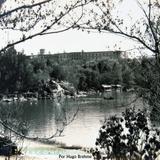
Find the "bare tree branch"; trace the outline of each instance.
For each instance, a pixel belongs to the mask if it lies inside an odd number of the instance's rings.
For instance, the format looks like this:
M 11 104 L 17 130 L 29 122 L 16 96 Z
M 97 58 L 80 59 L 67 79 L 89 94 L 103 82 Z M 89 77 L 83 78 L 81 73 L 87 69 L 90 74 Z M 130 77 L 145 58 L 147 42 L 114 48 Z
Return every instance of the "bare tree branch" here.
M 35 37 L 49 34 L 53 34 L 63 32 L 68 30 L 72 28 L 75 28 L 75 25 L 80 21 L 83 16 L 83 7 L 93 1 L 91 0 L 83 2 L 78 0 L 78 1 L 75 2 L 75 4 L 71 5 L 64 13 L 60 12 L 59 17 L 56 17 L 52 23 L 47 25 L 48 26 L 46 26 L 40 31 L 36 33 L 32 34 L 28 36 L 24 36 L 20 39 L 14 42 L 12 42 L 7 45 L 0 50 L 0 52 L 4 52 L 6 49 L 10 47 L 26 41 L 27 40 L 31 39 Z M 79 8 L 80 6 L 82 9 L 81 14 L 78 19 L 76 18 L 78 20 L 74 20 L 73 24 L 70 24 L 70 26 L 67 26 L 63 29 L 52 31 L 48 31 L 51 30 L 53 26 L 57 25 L 61 20 L 70 14 L 71 11 L 72 13 L 75 9 Z M 40 3 L 37 3 L 33 5 L 25 6 L 25 7 L 25 8 L 34 7 L 48 2 L 52 0 L 47 0 Z M 32 27 L 37 24 L 40 20 L 37 19 L 32 26 Z M 11 11 L 10 13 L 16 12 L 14 11 L 17 10 L 17 8 Z M 20 8 L 19 6 L 18 10 L 24 7 L 24 6 L 21 6 Z M 17 30 L 21 30 L 19 29 L 14 29 Z M 7 29 L 11 29 L 9 28 L 7 28 Z M 11 28 L 12 29 L 12 26 Z M 27 31 L 26 32 L 27 34 Z
M 147 19 L 148 23 L 150 29 L 154 40 L 155 45 L 155 51 L 158 55 L 159 53 L 159 49 L 157 48 L 156 47 L 158 44 L 157 45 L 158 39 L 158 38 L 155 31 L 154 32 L 154 27 L 153 27 L 151 18 L 151 14 L 152 8 L 151 10 L 152 5 L 151 0 L 149 0 L 148 5 L 148 16 L 147 13 L 143 7 L 141 3 L 140 5 L 140 2 L 137 0 L 137 2 L 142 10 L 144 14 Z M 157 54 L 156 56 L 158 56 Z
M 118 34 L 124 37 L 126 37 L 132 40 L 137 40 L 135 41 L 139 42 L 145 47 L 151 51 L 155 53 L 156 51 L 149 46 L 143 41 L 138 37 L 133 35 L 130 35 L 126 33 L 119 29 L 119 31 L 114 31 L 116 30 L 102 28 L 101 31 L 102 32 L 107 33 Z M 81 28 L 85 30 L 85 29 L 88 30 L 97 30 L 97 27 L 79 27 Z
M 0 18 L 5 17 L 3 16 L 7 16 L 13 13 L 14 12 L 16 12 L 22 9 L 29 9 L 33 8 L 37 6 L 40 6 L 41 5 L 49 2 L 53 0 L 46 0 L 41 2 L 40 2 L 29 5 L 23 5 L 14 9 L 7 11 L 2 14 L 0 14 Z

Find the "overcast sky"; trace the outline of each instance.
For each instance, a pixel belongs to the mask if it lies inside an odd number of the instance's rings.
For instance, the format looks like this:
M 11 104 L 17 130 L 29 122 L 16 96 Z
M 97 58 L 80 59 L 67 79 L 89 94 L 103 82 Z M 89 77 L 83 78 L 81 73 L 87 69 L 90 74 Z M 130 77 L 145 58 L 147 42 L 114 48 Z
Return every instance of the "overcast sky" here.
M 28 54 L 34 53 L 32 54 L 37 54 L 41 48 L 45 49 L 46 53 L 59 53 L 66 52 L 83 51 L 81 50 L 88 51 L 95 51 L 116 50 L 129 50 L 135 47 L 136 45 L 137 44 L 132 42 L 127 39 L 111 34 L 92 32 L 89 35 L 85 30 L 84 32 L 75 30 L 71 30 L 65 32 L 51 35 L 43 36 L 39 36 L 37 37 L 20 44 L 16 45 L 16 49 L 19 51 L 24 50 L 25 54 L 30 55 Z M 130 9 L 132 13 L 136 18 L 140 14 L 136 8 L 137 7 L 134 0 L 128 2 L 130 2 L 131 3 L 124 3 L 122 8 L 123 12 L 120 13 L 123 17 Z M 6 31 L 2 42 L 10 41 L 15 35 L 13 35 L 8 31 Z M 129 1 L 127 0 L 125 1 L 127 2 Z
M 65 32 L 52 35 L 39 37 L 35 38 L 17 46 L 16 48 L 19 50 L 24 49 L 26 54 L 31 54 L 31 53 L 35 54 L 38 53 L 40 48 L 44 48 L 48 54 L 49 50 L 52 53 L 56 53 L 60 52 L 61 53 L 65 51 L 66 52 L 83 51 L 81 50 L 88 51 L 95 51 L 116 50 L 128 50 L 134 48 L 137 44 L 130 41 L 129 40 L 116 35 L 103 33 L 92 32 L 88 34 L 86 31 L 83 32 L 79 30 L 71 30 Z M 121 7 L 119 15 L 124 16 L 129 12 L 133 15 L 131 16 L 137 17 L 141 13 L 135 12 L 137 5 L 134 0 L 130 1 L 128 4 L 128 0 L 125 1 L 127 2 L 124 1 Z M 130 23 L 129 20 L 128 23 Z
M 44 48 L 46 51 L 46 53 L 51 52 L 51 53 L 66 52 L 83 51 L 81 50 L 88 51 L 97 51 L 114 50 L 118 50 L 122 49 L 125 50 L 129 49 L 133 47 L 133 43 L 129 42 L 128 38 L 127 40 L 123 38 L 117 37 L 118 36 L 112 34 L 98 33 L 90 33 L 79 31 L 73 30 L 57 34 L 46 36 L 41 36 L 37 37 L 32 40 L 27 41 L 16 46 L 17 49 L 20 50 L 24 49 L 26 54 L 30 54 L 33 53 L 35 54 L 39 52 L 39 49 Z M 121 48 L 118 47 L 121 46 Z

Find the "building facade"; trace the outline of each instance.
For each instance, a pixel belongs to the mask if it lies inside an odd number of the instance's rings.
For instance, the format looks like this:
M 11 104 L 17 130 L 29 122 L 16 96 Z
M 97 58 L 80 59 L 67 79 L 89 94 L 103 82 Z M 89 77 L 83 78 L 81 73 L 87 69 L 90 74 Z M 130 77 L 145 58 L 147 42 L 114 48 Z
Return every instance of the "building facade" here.
M 50 59 L 50 58 L 54 60 L 55 61 L 61 63 L 59 62 L 70 61 L 84 61 L 82 62 L 86 61 L 99 60 L 110 58 L 111 59 L 119 59 L 121 57 L 121 53 L 123 52 L 119 51 L 107 51 L 91 52 L 87 52 L 81 51 L 83 52 L 72 52 L 66 53 L 50 54 L 44 54 L 45 57 Z

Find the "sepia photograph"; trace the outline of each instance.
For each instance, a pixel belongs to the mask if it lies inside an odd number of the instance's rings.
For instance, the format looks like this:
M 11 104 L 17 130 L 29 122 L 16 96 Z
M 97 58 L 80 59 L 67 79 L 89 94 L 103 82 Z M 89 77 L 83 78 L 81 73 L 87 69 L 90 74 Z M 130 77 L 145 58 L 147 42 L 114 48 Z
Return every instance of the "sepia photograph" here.
M 160 0 L 0 0 L 0 160 L 160 160 Z

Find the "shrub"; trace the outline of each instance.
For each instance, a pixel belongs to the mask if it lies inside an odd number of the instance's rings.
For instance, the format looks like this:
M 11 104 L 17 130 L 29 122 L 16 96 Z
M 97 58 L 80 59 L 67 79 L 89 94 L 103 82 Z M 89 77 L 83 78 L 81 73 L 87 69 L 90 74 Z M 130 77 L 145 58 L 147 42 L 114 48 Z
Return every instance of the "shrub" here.
M 146 110 L 135 110 L 135 108 L 127 108 L 122 114 L 122 116 L 118 117 L 117 115 L 113 116 L 108 119 L 106 119 L 102 127 L 100 128 L 99 133 L 99 138 L 97 138 L 96 143 L 97 147 L 96 150 L 92 151 L 92 153 L 95 159 L 118 159 L 116 160 L 122 159 L 126 160 L 128 159 L 132 160 L 135 159 L 135 160 L 139 159 L 150 160 L 155 159 L 157 155 L 156 154 L 160 148 L 160 141 L 159 132 L 157 129 L 153 129 L 149 124 L 149 119 Z

